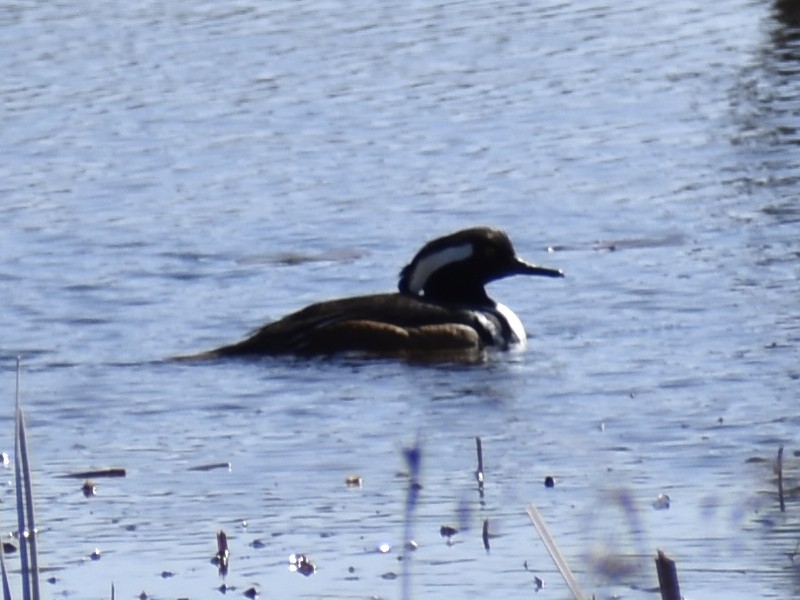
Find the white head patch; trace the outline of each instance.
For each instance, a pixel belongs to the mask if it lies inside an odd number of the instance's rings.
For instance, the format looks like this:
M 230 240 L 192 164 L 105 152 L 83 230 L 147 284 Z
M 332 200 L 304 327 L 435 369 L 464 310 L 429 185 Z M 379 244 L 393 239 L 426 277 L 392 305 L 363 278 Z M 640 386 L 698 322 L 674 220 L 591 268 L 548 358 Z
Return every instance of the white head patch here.
M 449 264 L 465 260 L 473 255 L 473 246 L 470 242 L 454 246 L 448 247 L 433 253 L 419 260 L 414 266 L 408 281 L 409 281 L 408 288 L 411 293 L 418 294 L 423 290 L 428 279 L 432 274 L 441 268 Z

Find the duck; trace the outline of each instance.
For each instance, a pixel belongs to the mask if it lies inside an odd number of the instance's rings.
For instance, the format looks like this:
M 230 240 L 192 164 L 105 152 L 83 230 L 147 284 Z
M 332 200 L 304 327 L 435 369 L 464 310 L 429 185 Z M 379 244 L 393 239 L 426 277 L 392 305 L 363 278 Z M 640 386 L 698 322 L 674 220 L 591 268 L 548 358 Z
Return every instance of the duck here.
M 526 345 L 527 335 L 521 320 L 507 307 L 489 297 L 484 287 L 490 282 L 511 276 L 528 275 L 562 278 L 565 274 L 559 269 L 529 263 L 517 256 L 509 236 L 496 227 L 480 226 L 460 230 L 427 242 L 400 272 L 397 291 L 329 300 L 312 304 L 260 328 L 244 339 L 195 356 L 207 358 L 248 357 L 285 354 L 305 356 L 345 353 L 364 353 L 370 355 L 414 355 L 482 352 L 491 347 L 503 350 Z

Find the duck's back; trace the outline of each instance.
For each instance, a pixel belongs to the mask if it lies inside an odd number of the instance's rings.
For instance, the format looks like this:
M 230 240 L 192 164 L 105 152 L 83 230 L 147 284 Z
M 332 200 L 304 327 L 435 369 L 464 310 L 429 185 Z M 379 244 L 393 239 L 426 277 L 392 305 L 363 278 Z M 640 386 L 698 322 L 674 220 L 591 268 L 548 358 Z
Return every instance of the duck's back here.
M 494 342 L 491 338 L 493 326 L 487 323 L 487 316 L 472 310 L 428 302 L 423 298 L 397 293 L 360 296 L 316 303 L 263 327 L 241 342 L 220 348 L 210 354 L 217 356 L 229 356 L 253 354 L 324 354 L 343 351 L 360 351 L 389 354 L 416 351 L 477 349 Z

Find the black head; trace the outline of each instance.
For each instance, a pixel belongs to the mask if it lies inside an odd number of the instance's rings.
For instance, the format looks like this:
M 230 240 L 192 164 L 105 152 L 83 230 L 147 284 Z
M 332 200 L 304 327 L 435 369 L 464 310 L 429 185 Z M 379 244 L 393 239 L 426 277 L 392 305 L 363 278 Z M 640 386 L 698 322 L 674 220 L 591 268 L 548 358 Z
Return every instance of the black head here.
M 489 227 L 477 227 L 459 231 L 427 243 L 401 272 L 399 287 L 401 293 L 447 302 L 462 304 L 492 304 L 484 289 L 485 284 L 497 279 L 514 275 L 539 275 L 553 277 L 563 277 L 563 273 L 559 270 L 533 265 L 517 257 L 509 237 L 501 230 Z

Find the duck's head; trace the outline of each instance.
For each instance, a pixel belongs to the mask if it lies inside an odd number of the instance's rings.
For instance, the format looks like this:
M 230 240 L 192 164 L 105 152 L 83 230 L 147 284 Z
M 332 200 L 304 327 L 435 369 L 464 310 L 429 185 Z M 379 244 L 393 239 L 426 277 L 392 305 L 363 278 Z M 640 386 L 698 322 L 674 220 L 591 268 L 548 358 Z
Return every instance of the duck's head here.
M 514 275 L 535 275 L 553 277 L 564 277 L 562 271 L 529 263 L 518 257 L 507 234 L 499 229 L 488 227 L 476 227 L 460 231 L 428 242 L 401 271 L 399 285 L 400 293 L 422 297 L 432 300 L 462 304 L 492 304 L 484 289 L 485 284 L 498 279 Z

